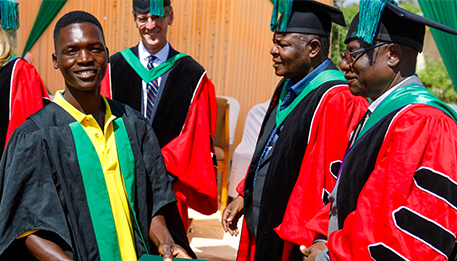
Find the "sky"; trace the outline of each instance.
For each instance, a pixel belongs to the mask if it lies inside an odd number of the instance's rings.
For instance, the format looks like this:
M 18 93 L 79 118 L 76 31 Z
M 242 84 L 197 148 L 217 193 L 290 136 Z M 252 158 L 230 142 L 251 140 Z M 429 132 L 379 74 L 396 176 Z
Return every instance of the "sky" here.
M 357 3 L 358 5 L 359 1 L 360 0 L 345 0 L 344 3 L 345 6 L 349 5 L 353 3 Z

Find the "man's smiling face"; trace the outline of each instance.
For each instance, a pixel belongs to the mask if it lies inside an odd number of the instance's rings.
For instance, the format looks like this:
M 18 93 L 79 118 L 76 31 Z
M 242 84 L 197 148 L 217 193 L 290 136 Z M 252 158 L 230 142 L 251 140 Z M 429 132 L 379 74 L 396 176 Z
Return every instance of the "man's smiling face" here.
M 172 24 L 173 20 L 173 10 L 169 11 L 166 7 L 163 13 L 165 13 L 164 17 L 160 17 L 152 16 L 148 13 L 141 13 L 134 11 L 135 24 L 138 29 L 140 35 L 142 39 L 143 44 L 150 53 L 155 54 L 161 50 L 165 46 L 167 39 L 168 26 Z
M 59 69 L 64 77 L 67 87 L 83 91 L 91 91 L 99 87 L 105 75 L 107 66 L 108 54 L 101 30 L 95 25 L 91 23 L 74 23 L 62 28 L 56 40 L 55 52 L 52 56 L 55 69 Z

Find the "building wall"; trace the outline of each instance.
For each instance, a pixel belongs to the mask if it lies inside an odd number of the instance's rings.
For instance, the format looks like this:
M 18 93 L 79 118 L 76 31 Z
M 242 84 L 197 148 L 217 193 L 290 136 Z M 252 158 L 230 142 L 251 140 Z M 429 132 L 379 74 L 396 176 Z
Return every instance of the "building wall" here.
M 273 34 L 269 29 L 270 18 L 273 4 L 267 0 L 172 0 L 175 20 L 169 31 L 168 41 L 176 50 L 189 54 L 207 69 L 209 77 L 215 86 L 217 95 L 229 96 L 237 99 L 240 104 L 240 111 L 233 149 L 240 142 L 247 113 L 252 106 L 270 99 L 279 77 L 275 76 L 269 51 L 271 47 Z M 34 58 L 32 62 L 42 77 L 48 89 L 53 93 L 57 90 L 65 88 L 63 79 L 58 71 L 53 69 L 51 56 L 54 49 L 52 35 L 56 21 L 67 12 L 75 10 L 83 10 L 91 13 L 98 18 L 104 29 L 107 45 L 111 54 L 126 48 L 136 45 L 140 39 L 133 20 L 131 0 L 68 0 L 58 15 L 31 50 Z M 20 26 L 17 32 L 17 51 L 21 54 L 31 30 L 41 4 L 42 0 L 19 0 Z M 332 4 L 333 0 L 320 0 L 328 4 Z

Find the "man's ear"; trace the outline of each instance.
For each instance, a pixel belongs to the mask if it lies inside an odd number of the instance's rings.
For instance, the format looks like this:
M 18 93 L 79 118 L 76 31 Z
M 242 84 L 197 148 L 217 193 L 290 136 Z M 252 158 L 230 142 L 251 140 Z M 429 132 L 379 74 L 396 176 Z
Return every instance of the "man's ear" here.
M 54 69 L 59 69 L 59 66 L 57 61 L 57 57 L 56 53 L 53 53 L 52 55 L 53 65 Z
M 110 60 L 109 48 L 105 46 L 106 50 L 107 57 L 107 61 L 109 64 Z
M 387 46 L 387 48 L 386 53 L 388 57 L 388 61 L 387 62 L 390 67 L 394 67 L 398 65 L 399 64 L 402 57 L 402 50 L 398 44 L 392 43 Z
M 169 14 L 170 19 L 168 23 L 168 25 L 172 25 L 174 18 L 174 13 L 172 9 Z
M 321 45 L 320 41 L 317 39 L 312 39 L 308 45 L 310 48 L 310 58 L 314 58 L 318 55 L 320 51 Z

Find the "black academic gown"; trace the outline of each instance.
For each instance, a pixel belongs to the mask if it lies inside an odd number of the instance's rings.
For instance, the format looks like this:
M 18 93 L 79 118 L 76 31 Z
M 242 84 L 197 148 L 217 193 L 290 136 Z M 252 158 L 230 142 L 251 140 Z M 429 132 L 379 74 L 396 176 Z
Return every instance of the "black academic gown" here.
M 57 104 L 51 103 L 30 118 L 15 131 L 6 149 L 0 164 L 0 260 L 33 260 L 25 249 L 23 241 L 14 239 L 25 232 L 36 229 L 52 232 L 53 241 L 57 242 L 73 260 L 100 260 L 97 244 L 86 199 L 82 177 L 75 149 L 75 141 L 68 124 L 76 120 Z M 150 253 L 157 254 L 157 249 L 148 237 L 151 218 L 160 210 L 167 212 L 170 205 L 176 201 L 172 187 L 167 178 L 166 171 L 157 140 L 150 126 L 139 113 L 129 107 L 114 101 L 108 100 L 113 114 L 124 121 L 135 160 L 135 208 L 137 215 L 138 225 L 134 222 L 136 252 L 138 257 L 146 252 L 139 236 L 138 229 L 145 235 L 146 246 Z
M 185 122 L 194 93 L 199 84 L 200 80 L 205 73 L 205 69 L 191 57 L 184 57 L 177 61 L 174 67 L 162 76 L 161 86 L 158 88 L 162 91 L 158 100 L 157 108 L 154 114 L 154 119 L 152 125 L 160 144 L 161 149 L 179 135 Z M 142 80 L 129 64 L 125 60 L 119 52 L 110 57 L 111 94 L 111 98 L 122 103 L 126 104 L 141 112 L 142 96 Z M 170 47 L 168 59 L 180 53 Z M 129 49 L 138 57 L 138 45 Z
M 175 180 L 173 184 L 178 204 L 186 228 L 189 222 L 187 216 L 187 206 L 205 215 L 214 214 L 217 210 L 217 185 L 216 178 L 217 172 L 214 167 L 212 136 L 215 130 L 216 114 L 216 103 L 214 86 L 209 79 L 204 68 L 191 57 L 187 56 L 178 60 L 171 69 L 161 75 L 159 90 L 154 107 L 152 126 L 159 142 L 163 154 L 167 169 Z M 109 70 L 102 84 L 102 92 L 105 96 L 126 104 L 141 112 L 142 106 L 142 80 L 119 52 L 110 57 Z M 175 241 L 186 243 L 187 239 L 185 231 L 175 231 L 171 226 L 170 231 L 181 237 L 175 237 Z M 170 47 L 167 60 L 180 53 Z M 174 215 L 166 216 L 168 223 L 180 222 Z M 138 57 L 138 45 L 129 49 Z

